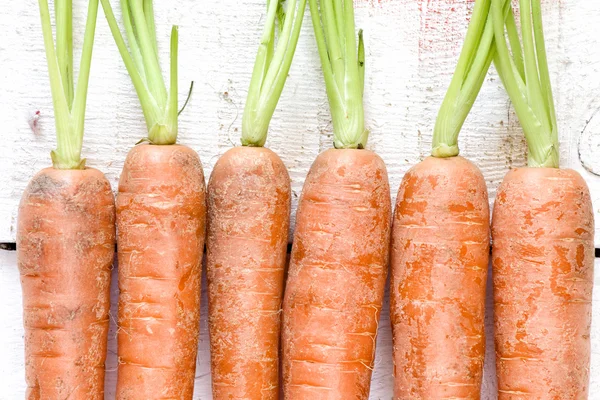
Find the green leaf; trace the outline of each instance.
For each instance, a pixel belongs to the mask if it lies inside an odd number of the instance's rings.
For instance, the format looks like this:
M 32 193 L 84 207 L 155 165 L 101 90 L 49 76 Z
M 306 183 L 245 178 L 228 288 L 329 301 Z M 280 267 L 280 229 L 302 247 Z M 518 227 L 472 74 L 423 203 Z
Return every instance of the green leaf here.
M 55 4 L 56 26 L 56 47 L 53 39 L 49 8 L 47 0 L 39 0 L 40 14 L 54 109 L 57 140 L 57 148 L 51 152 L 54 167 L 60 169 L 80 169 L 85 167 L 85 159 L 81 159 L 81 154 L 83 139 L 87 92 L 91 66 L 91 62 L 98 7 L 98 0 L 89 0 L 88 12 L 77 88 L 74 87 L 73 55 L 72 0 L 57 0 Z
M 364 125 L 364 109 L 363 102 L 364 80 L 364 44 L 362 38 L 362 32 L 359 33 L 359 42 L 357 46 L 353 4 L 353 0 L 309 0 L 311 14 L 315 36 L 320 57 L 333 121 L 334 147 L 339 148 L 365 148 L 368 138 L 368 133 Z
M 283 9 L 281 0 L 269 0 L 266 22 L 257 54 L 242 120 L 242 144 L 246 146 L 256 146 L 260 147 L 265 144 L 269 125 L 287 79 L 299 37 L 303 17 L 306 4 L 306 0 L 288 0 L 286 15 L 282 16 Z M 276 20 L 280 21 L 277 44 L 275 45 Z
M 493 22 L 490 16 L 490 0 L 477 0 L 474 9 L 457 65 L 449 87 L 438 113 L 434 129 L 432 145 L 432 155 L 436 157 L 452 157 L 459 155 L 458 137 L 464 123 L 478 95 L 492 61 L 495 50 L 493 45 L 494 41 Z
M 126 35 L 129 42 L 129 50 L 122 35 L 110 4 L 109 0 L 100 0 L 102 4 L 110 29 L 138 96 L 146 122 L 149 142 L 162 145 L 175 144 L 177 139 L 178 127 L 177 117 L 178 113 L 177 100 L 178 88 L 177 75 L 178 31 L 177 27 L 172 27 L 171 50 L 170 88 L 168 92 L 162 74 L 158 57 L 154 11 L 152 0 L 121 0 L 121 5 Z
M 496 68 L 512 102 L 524 132 L 528 146 L 528 165 L 534 167 L 559 167 L 559 153 L 558 132 L 547 61 L 542 26 L 540 0 L 520 0 L 521 27 L 523 47 L 523 55 L 514 55 L 516 48 L 515 29 L 510 21 L 506 24 L 503 17 L 505 5 L 505 0 L 492 0 L 492 14 L 494 18 L 494 32 L 497 51 L 494 61 Z M 506 42 L 505 31 L 508 31 L 509 39 L 513 52 L 512 57 Z M 522 57 L 525 72 L 521 72 L 520 61 Z

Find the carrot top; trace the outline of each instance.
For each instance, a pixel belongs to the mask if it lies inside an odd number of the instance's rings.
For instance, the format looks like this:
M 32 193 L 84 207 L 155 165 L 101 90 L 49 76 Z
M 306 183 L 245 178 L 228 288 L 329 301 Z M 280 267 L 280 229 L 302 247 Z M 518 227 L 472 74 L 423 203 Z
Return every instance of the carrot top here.
M 528 165 L 532 167 L 559 167 L 559 159 L 558 130 L 544 40 L 540 0 L 519 0 L 522 48 L 510 1 L 507 8 L 503 5 L 507 0 L 492 0 L 492 11 L 497 52 L 494 61 L 497 70 L 514 106 L 515 110 L 523 128 L 528 146 Z M 506 35 L 509 39 L 510 51 L 506 41 Z M 508 18 L 504 17 L 508 12 Z
M 358 51 L 357 48 L 354 15 L 353 0 L 309 0 L 314 30 L 321 62 L 333 121 L 334 141 L 334 146 L 339 149 L 346 148 L 355 149 L 365 148 L 369 132 L 365 129 L 363 101 L 365 58 L 362 30 L 358 32 Z
M 53 37 L 48 0 L 39 0 L 39 4 L 43 35 L 50 80 L 54 108 L 57 142 L 57 148 L 51 152 L 54 169 L 85 169 L 85 159 L 81 159 L 88 86 L 98 7 L 98 0 L 90 0 L 89 4 L 78 80 L 76 90 L 74 83 L 73 57 L 72 0 L 56 0 L 54 5 L 56 18 L 56 48 Z
M 457 65 L 448 90 L 438 113 L 433 134 L 432 155 L 436 157 L 452 157 L 459 155 L 458 136 L 465 121 L 478 95 L 495 53 L 493 23 L 490 13 L 491 0 L 477 0 L 474 7 L 473 13 Z
M 178 129 L 178 62 L 178 26 L 172 26 L 171 36 L 170 89 L 167 90 L 162 74 L 158 57 L 158 51 L 153 6 L 153 0 L 121 0 L 122 14 L 127 38 L 129 45 L 128 49 L 111 7 L 109 0 L 100 0 L 113 36 L 139 98 L 148 129 L 148 136 L 145 140 L 153 144 L 162 145 L 176 144 Z
M 270 122 L 284 87 L 292 62 L 299 36 L 305 9 L 306 0 L 267 0 L 267 18 L 255 62 L 242 122 L 242 135 L 241 139 L 243 146 L 264 147 Z M 275 44 L 276 25 L 278 25 L 278 33 L 277 44 Z

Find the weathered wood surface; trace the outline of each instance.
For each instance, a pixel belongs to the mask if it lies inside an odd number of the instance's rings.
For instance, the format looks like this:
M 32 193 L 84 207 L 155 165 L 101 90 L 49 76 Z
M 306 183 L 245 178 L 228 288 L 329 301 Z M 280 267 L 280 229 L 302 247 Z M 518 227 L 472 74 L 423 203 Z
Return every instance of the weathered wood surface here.
M 10 400 L 23 399 L 25 390 L 21 291 L 18 270 L 16 263 L 16 252 L 0 251 L 0 313 L 3 317 L 3 322 L 0 326 L 0 374 L 6 383 L 0 390 L 0 399 Z M 392 398 L 393 381 L 392 374 L 392 337 L 389 316 L 389 294 L 386 292 L 386 299 L 379 326 L 376 360 L 373 374 L 370 399 L 387 400 Z M 207 314 L 206 283 L 203 282 L 199 349 L 198 356 L 194 399 L 211 400 L 211 387 Z M 592 360 L 590 400 L 600 400 L 600 272 L 595 277 L 593 308 L 592 345 Z M 109 400 L 114 399 L 116 380 L 116 319 L 118 290 L 115 269 L 112 282 L 111 327 L 109 334 L 109 351 L 106 368 L 105 398 Z M 494 400 L 496 391 L 493 357 L 493 323 L 491 290 L 488 291 L 486 323 L 487 339 L 486 361 L 482 394 L 482 400 Z M 600 259 L 596 260 L 596 271 L 600 270 Z
M 405 171 L 429 152 L 435 116 L 453 72 L 474 0 L 355 0 L 357 26 L 364 28 L 367 48 L 366 109 L 367 125 L 371 132 L 369 147 L 381 154 L 388 167 L 393 197 Z M 188 83 L 192 80 L 196 83 L 192 101 L 181 117 L 180 142 L 191 146 L 199 152 L 208 176 L 217 158 L 230 146 L 238 145 L 242 112 L 265 10 L 265 0 L 221 0 L 217 2 L 182 0 L 177 2 L 155 1 L 161 59 L 168 62 L 168 37 L 170 24 L 180 24 L 180 95 L 183 103 Z M 0 0 L 0 115 L 5 139 L 0 151 L 0 242 L 14 242 L 18 202 L 24 187 L 37 170 L 49 165 L 49 153 L 54 145 L 54 125 L 45 59 L 36 0 L 10 1 Z M 600 2 L 585 0 L 545 0 L 543 4 L 547 41 L 561 133 L 561 158 L 564 166 L 574 168 L 583 173 L 592 191 L 596 215 L 600 215 L 600 110 L 600 39 L 596 31 L 600 21 Z M 84 153 L 89 165 L 104 170 L 115 189 L 127 151 L 144 135 L 145 126 L 136 96 L 100 10 L 89 95 Z M 267 145 L 280 154 L 290 171 L 293 185 L 295 208 L 305 175 L 316 155 L 332 145 L 330 118 L 311 26 L 307 15 L 289 79 L 272 124 Z M 508 168 L 525 165 L 525 148 L 521 130 L 497 76 L 492 69 L 464 129 L 461 139 L 462 154 L 475 162 L 484 172 L 492 198 Z M 77 3 L 75 28 L 81 34 L 85 0 Z M 600 245 L 600 233 L 595 242 Z

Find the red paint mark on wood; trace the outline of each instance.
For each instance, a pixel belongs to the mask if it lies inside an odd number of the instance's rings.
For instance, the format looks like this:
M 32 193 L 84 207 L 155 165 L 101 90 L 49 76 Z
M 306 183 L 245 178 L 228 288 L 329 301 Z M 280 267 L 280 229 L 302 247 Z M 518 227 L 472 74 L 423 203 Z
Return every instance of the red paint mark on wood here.
M 39 135 L 41 133 L 41 129 L 39 121 L 41 117 L 41 111 L 37 110 L 29 119 L 28 121 L 30 128 L 35 135 Z
M 453 56 L 459 53 L 467 28 L 474 5 L 474 0 L 418 0 L 417 4 L 418 8 L 420 21 L 419 52 L 420 57 L 428 54 L 433 57 L 440 57 Z
M 387 4 L 392 2 L 392 0 L 354 0 L 354 4 L 355 8 L 362 8 L 366 7 L 381 8 L 385 7 Z
M 390 2 L 392 0 L 354 0 L 354 5 L 368 4 L 373 5 L 381 4 Z

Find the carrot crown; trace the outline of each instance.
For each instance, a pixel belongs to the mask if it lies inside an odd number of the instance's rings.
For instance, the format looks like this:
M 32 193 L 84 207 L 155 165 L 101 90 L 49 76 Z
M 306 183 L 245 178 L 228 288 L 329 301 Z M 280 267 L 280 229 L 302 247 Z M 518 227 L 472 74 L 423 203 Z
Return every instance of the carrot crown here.
M 167 90 L 162 74 L 158 57 L 158 51 L 153 6 L 153 0 L 121 0 L 122 15 L 129 47 L 128 49 L 113 12 L 109 0 L 101 0 L 102 5 L 113 36 L 139 98 L 148 129 L 148 136 L 145 140 L 158 145 L 168 145 L 177 143 L 178 126 L 178 26 L 172 26 L 171 36 L 170 89 Z
M 363 100 L 364 84 L 365 57 L 362 30 L 358 34 L 358 51 L 357 48 L 354 15 L 353 0 L 309 0 L 311 15 L 326 86 L 332 116 L 334 135 L 334 144 L 336 148 L 365 148 L 369 132 L 365 129 Z
M 74 83 L 73 57 L 72 0 L 55 0 L 56 30 L 56 48 L 53 37 L 48 0 L 39 0 L 39 4 L 43 35 L 50 80 L 54 108 L 57 142 L 57 148 L 51 152 L 54 169 L 85 169 L 85 159 L 81 159 L 88 86 L 98 7 L 98 0 L 89 0 L 87 19 L 78 80 L 76 89 Z
M 559 167 L 559 157 L 558 130 L 544 40 L 540 0 L 519 0 L 522 47 L 510 1 L 507 8 L 504 4 L 507 0 L 492 0 L 492 11 L 497 52 L 494 63 L 513 104 L 524 131 L 528 147 L 528 165 L 532 167 Z M 510 52 L 506 40 L 507 35 L 510 46 Z
M 306 0 L 267 0 L 267 18 L 257 55 L 242 121 L 242 134 L 241 141 L 244 146 L 251 146 L 262 147 L 265 143 L 270 122 L 284 87 L 287 78 L 298 41 L 306 4 Z M 278 25 L 278 34 L 277 45 L 275 45 L 275 37 L 276 25 Z
M 448 90 L 438 113 L 433 134 L 432 153 L 434 157 L 452 157 L 459 155 L 458 137 L 464 123 L 479 93 L 495 53 L 493 23 L 490 14 L 491 0 L 477 0 L 474 7 L 473 13 L 457 65 Z

